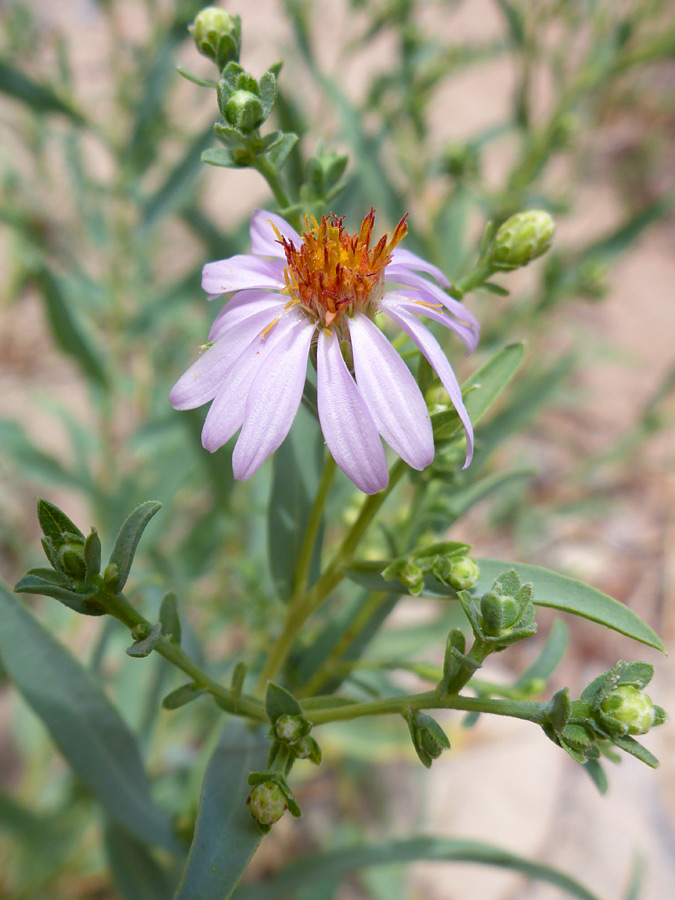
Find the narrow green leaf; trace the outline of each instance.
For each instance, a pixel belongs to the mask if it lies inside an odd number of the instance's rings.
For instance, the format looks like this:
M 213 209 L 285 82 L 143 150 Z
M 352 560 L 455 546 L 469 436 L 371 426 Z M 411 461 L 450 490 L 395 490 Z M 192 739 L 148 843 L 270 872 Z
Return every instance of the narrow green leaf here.
M 188 683 L 179 687 L 164 697 L 162 701 L 162 706 L 164 709 L 171 710 L 177 709 L 185 705 L 205 693 L 204 689 L 199 687 L 192 683 Z
M 146 658 L 155 649 L 162 635 L 162 627 L 160 623 L 156 623 L 152 628 L 147 636 L 143 639 L 136 642 L 126 649 L 126 653 L 130 656 L 136 658 Z
M 445 527 L 449 526 L 485 497 L 516 481 L 532 477 L 536 474 L 536 470 L 529 468 L 524 468 L 513 471 L 496 472 L 470 483 L 465 486 L 454 491 L 445 505 L 444 511 L 447 515 Z
M 182 204 L 186 203 L 194 186 L 201 169 L 202 154 L 214 138 L 211 126 L 190 144 L 181 160 L 170 172 L 165 180 L 155 193 L 150 196 L 144 205 L 143 216 L 143 229 L 148 229 L 163 217 L 174 211 Z
M 249 792 L 248 773 L 265 767 L 269 743 L 263 738 L 261 729 L 253 731 L 241 720 L 229 719 L 224 727 L 220 741 L 208 764 L 203 782 L 198 816 L 192 845 L 175 900 L 228 900 L 263 836 L 245 804 Z
M 608 782 L 606 774 L 603 767 L 597 759 L 591 759 L 583 763 L 583 767 L 597 788 L 600 794 L 603 795 L 607 793 L 608 787 Z
M 648 646 L 664 651 L 663 643 L 653 630 L 634 612 L 623 604 L 592 587 L 567 576 L 536 566 L 491 559 L 476 558 L 480 571 L 480 577 L 472 592 L 478 597 L 490 589 L 493 583 L 505 570 L 514 569 L 524 583 L 531 582 L 534 588 L 535 605 L 554 608 L 564 612 L 580 616 L 609 628 Z M 392 590 L 394 583 L 385 581 L 381 573 L 390 560 L 354 562 L 343 570 L 348 578 L 371 590 Z M 443 584 L 431 575 L 426 574 L 423 595 L 456 598 L 456 593 L 451 587 Z M 407 595 L 408 591 L 404 585 L 400 585 L 400 592 Z
M 619 748 L 632 755 L 652 768 L 656 768 L 660 765 L 657 758 L 637 741 L 628 735 L 612 736 L 612 743 Z
M 46 484 L 52 489 L 54 485 L 62 484 L 79 488 L 85 487 L 87 482 L 82 473 L 68 469 L 55 457 L 43 451 L 30 440 L 22 426 L 16 422 L 6 419 L 0 419 L 0 442 L 5 458 L 12 459 L 15 465 L 20 468 L 23 477 L 33 479 Z
M 569 630 L 563 619 L 555 619 L 545 643 L 537 659 L 520 675 L 515 684 L 516 687 L 521 687 L 534 680 L 547 680 L 557 667 L 563 656 L 567 646 Z
M 80 367 L 83 373 L 91 382 L 101 385 L 107 384 L 107 377 L 100 361 L 102 355 L 99 349 L 94 348 L 90 340 L 75 319 L 71 310 L 60 281 L 55 278 L 49 270 L 43 268 L 38 274 L 37 279 L 40 289 L 52 335 L 58 347 L 66 354 L 72 357 Z
M 60 97 L 49 85 L 43 85 L 31 79 L 18 70 L 5 60 L 0 60 L 0 92 L 12 97 L 26 104 L 35 111 L 61 114 L 66 116 L 76 123 L 81 125 L 85 121 L 83 117 L 67 99 Z
M 296 888 L 328 877 L 337 878 L 360 867 L 418 861 L 471 862 L 518 872 L 535 880 L 554 885 L 578 900 L 600 900 L 597 896 L 569 875 L 544 864 L 532 861 L 503 849 L 481 842 L 420 836 L 412 839 L 389 841 L 373 845 L 363 845 L 307 856 L 287 866 L 270 879 L 256 884 L 243 885 L 236 891 L 235 900 L 278 900 L 292 895 Z
M 468 393 L 465 399 L 465 404 L 474 427 L 489 409 L 520 366 L 524 353 L 524 346 L 521 342 L 508 345 L 500 351 L 462 385 L 463 392 L 475 388 Z M 446 436 L 448 430 L 452 433 L 460 429 L 460 421 L 453 409 L 432 415 L 432 421 L 435 436 Z
M 107 821 L 104 834 L 105 850 L 111 874 L 123 900 L 167 900 L 171 895 L 174 886 L 168 875 L 151 854 L 147 846 L 132 836 L 113 821 Z
M 298 135 L 290 133 L 284 133 L 267 148 L 264 155 L 274 167 L 278 171 L 283 167 L 289 155 L 295 146 L 298 140 Z
M 44 535 L 49 538 L 56 550 L 58 550 L 73 537 L 79 538 L 84 544 L 85 537 L 79 529 L 57 506 L 39 497 L 37 507 L 38 520 Z
M 97 616 L 105 613 L 104 609 L 94 602 L 87 602 L 93 594 L 93 590 L 81 593 L 56 582 L 59 574 L 49 570 L 34 570 L 22 577 L 15 587 L 16 593 L 27 593 L 53 598 L 80 614 Z M 40 571 L 55 577 L 47 578 L 34 574 Z
M 302 708 L 300 704 L 291 693 L 284 688 L 272 682 L 269 682 L 267 688 L 265 699 L 265 706 L 266 712 L 271 722 L 275 722 L 281 715 L 302 715 Z
M 122 590 L 126 582 L 139 541 L 146 527 L 152 518 L 159 510 L 162 504 L 156 501 L 145 501 L 136 508 L 124 521 L 117 537 L 109 562 L 117 566 L 119 572 L 118 589 Z
M 230 150 L 222 147 L 216 147 L 204 151 L 201 155 L 201 161 L 210 165 L 225 167 L 235 168 L 239 167 L 239 163 L 236 162 Z
M 9 676 L 23 697 L 47 728 L 53 740 L 76 773 L 100 801 L 110 816 L 140 840 L 174 848 L 176 844 L 168 817 L 152 801 L 146 776 L 134 737 L 111 703 L 76 659 L 42 627 L 40 623 L 0 583 L 0 655 Z
M 181 625 L 178 610 L 176 595 L 172 592 L 168 592 L 162 600 L 159 613 L 159 621 L 162 627 L 162 633 L 176 644 L 180 645 L 181 641 Z

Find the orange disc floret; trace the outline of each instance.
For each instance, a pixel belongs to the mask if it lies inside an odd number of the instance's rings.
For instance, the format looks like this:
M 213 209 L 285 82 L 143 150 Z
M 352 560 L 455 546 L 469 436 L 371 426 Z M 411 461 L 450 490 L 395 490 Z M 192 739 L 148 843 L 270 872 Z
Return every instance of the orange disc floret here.
M 391 236 L 387 233 L 371 248 L 375 212 L 372 207 L 365 217 L 358 233 L 351 234 L 344 228 L 344 218 L 334 215 L 322 216 L 320 223 L 313 217 L 306 217 L 302 243 L 298 248 L 286 238 L 276 233 L 288 260 L 284 273 L 285 288 L 291 298 L 290 304 L 298 304 L 309 314 L 328 328 L 344 313 L 363 312 L 372 317 L 383 294 L 384 270 L 390 261 L 393 249 L 407 233 L 406 216 L 401 219 Z

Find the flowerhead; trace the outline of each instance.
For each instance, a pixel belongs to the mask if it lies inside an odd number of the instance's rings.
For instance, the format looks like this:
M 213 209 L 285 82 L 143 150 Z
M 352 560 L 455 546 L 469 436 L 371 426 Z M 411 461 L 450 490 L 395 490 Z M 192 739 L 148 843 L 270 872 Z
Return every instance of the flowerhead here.
M 404 216 L 393 232 L 373 242 L 374 212 L 371 208 L 357 233 L 350 234 L 336 215 L 308 220 L 301 236 L 279 215 L 256 209 L 250 222 L 251 252 L 205 265 L 201 284 L 211 299 L 224 293 L 232 295 L 214 321 L 205 351 L 172 388 L 170 400 L 175 409 L 190 409 L 212 402 L 202 432 L 202 445 L 213 453 L 241 429 L 233 454 L 234 477 L 245 481 L 280 446 L 290 429 L 302 398 L 310 348 L 315 345 L 318 412 L 324 438 L 337 464 L 362 492 L 374 493 L 387 486 L 388 474 L 382 439 L 411 467 L 422 471 L 434 457 L 433 433 L 427 406 L 411 372 L 373 319 L 383 312 L 409 336 L 433 367 L 456 409 L 465 428 L 467 442 L 466 467 L 474 450 L 472 429 L 456 377 L 437 340 L 417 317 L 424 316 L 456 332 L 471 353 L 478 341 L 479 327 L 473 315 L 442 289 L 450 285 L 440 269 L 398 245 L 407 232 Z

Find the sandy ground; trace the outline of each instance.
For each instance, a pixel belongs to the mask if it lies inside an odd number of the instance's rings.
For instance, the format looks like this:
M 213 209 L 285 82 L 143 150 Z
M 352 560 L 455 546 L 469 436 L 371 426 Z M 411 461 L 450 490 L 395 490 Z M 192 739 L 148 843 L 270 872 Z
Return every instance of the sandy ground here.
M 620 898 L 636 855 L 643 855 L 648 869 L 641 900 L 666 900 L 675 882 L 675 725 L 667 724 L 644 741 L 663 763 L 656 773 L 630 758 L 610 770 L 610 795 L 601 799 L 585 775 L 563 753 L 524 723 L 488 720 L 458 741 L 458 746 L 414 784 L 423 786 L 422 798 L 416 796 L 425 833 L 492 841 L 516 852 L 554 864 L 575 875 L 604 898 Z M 586 405 L 574 427 L 574 440 L 581 445 L 618 436 L 635 415 L 672 363 L 675 327 L 673 221 L 656 226 L 611 271 L 611 289 L 606 301 L 580 314 L 620 351 L 620 361 L 608 361 L 582 373 L 578 387 Z M 648 455 L 627 487 L 627 498 L 616 517 L 593 535 L 597 541 L 589 552 L 589 533 L 582 528 L 563 535 L 553 553 L 560 565 L 577 565 L 579 572 L 644 612 L 672 646 L 675 642 L 673 531 L 671 512 L 675 498 L 675 478 L 665 465 L 667 441 Z M 70 367 L 45 353 L 38 369 L 32 368 L 28 386 L 16 386 L 22 373 L 15 342 L 46 347 L 38 307 L 32 309 L 26 338 L 25 306 L 21 318 L 14 309 L 0 309 L 0 338 L 4 372 L 0 377 L 0 414 L 19 418 L 37 382 L 59 383 L 62 395 L 78 406 L 84 401 Z M 561 895 L 552 889 L 524 885 L 522 878 L 478 867 L 423 864 L 412 868 L 408 889 L 411 900 L 550 900 Z M 458 138 L 493 120 L 508 101 L 512 80 L 510 70 L 501 62 L 471 71 L 451 85 L 442 98 L 448 113 L 437 139 Z M 277 2 L 237 0 L 227 7 L 245 14 L 248 64 L 256 72 L 279 54 L 278 46 L 290 39 Z M 347 90 L 357 95 L 365 72 L 388 52 L 386 40 L 376 43 L 373 57 L 342 71 L 337 50 L 350 27 L 344 15 L 326 0 L 320 1 L 327 25 L 323 40 L 325 70 L 339 73 Z M 600 177 L 584 191 L 583 212 L 563 225 L 563 235 L 616 221 L 617 195 Z M 235 176 L 228 172 L 211 204 L 224 225 L 265 195 L 255 178 L 243 177 L 233 198 L 231 189 Z M 491 2 L 475 0 L 453 19 L 453 39 L 493 34 L 498 26 Z M 658 667 L 652 693 L 658 703 L 675 711 L 675 667 L 672 661 L 646 651 L 642 656 Z M 584 636 L 573 676 L 579 688 L 597 674 L 593 631 Z M 34 3 L 48 15 L 68 24 L 91 15 L 87 4 L 79 0 L 68 5 Z M 84 42 L 77 57 L 80 68 L 95 73 L 95 44 Z M 357 900 L 361 895 L 353 886 L 344 886 L 340 900 Z M 613 642 L 614 656 L 636 652 L 624 643 Z M 403 834 L 401 809 L 391 828 L 398 835 Z M 400 766 L 392 766 L 389 777 L 393 786 L 401 776 Z M 499 177 L 499 160 L 494 160 L 492 177 Z M 96 91 L 95 75 L 84 90 Z M 583 641 L 587 642 L 589 660 L 583 658 Z M 265 27 L 255 29 L 256 15 Z M 228 212 L 221 214 L 226 195 Z

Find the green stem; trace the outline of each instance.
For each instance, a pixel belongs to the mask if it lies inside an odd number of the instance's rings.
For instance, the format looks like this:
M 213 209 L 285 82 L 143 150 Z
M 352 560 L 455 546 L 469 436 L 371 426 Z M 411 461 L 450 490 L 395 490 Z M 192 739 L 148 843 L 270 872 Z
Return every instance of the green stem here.
M 290 605 L 287 620 L 283 630 L 272 648 L 261 673 L 258 685 L 258 692 L 262 692 L 268 680 L 273 679 L 281 669 L 303 624 L 312 613 L 316 611 L 326 597 L 344 578 L 343 569 L 378 511 L 406 470 L 406 464 L 400 459 L 390 470 L 388 487 L 367 498 L 356 520 L 345 537 L 333 558 L 318 580 L 306 594 L 300 596 Z
M 403 714 L 406 709 L 451 709 L 508 716 L 542 724 L 544 720 L 544 704 L 533 701 L 523 701 L 467 697 L 456 695 L 440 698 L 435 691 L 421 693 L 313 710 L 304 713 L 316 725 L 340 721 L 346 721 L 361 717 L 392 714 Z
M 302 227 L 300 222 L 299 213 L 295 211 L 296 207 L 291 210 L 292 204 L 289 196 L 281 181 L 279 174 L 272 164 L 264 156 L 257 156 L 252 165 L 263 177 L 269 186 L 280 209 L 281 214 L 285 216 L 289 222 L 296 230 L 300 231 Z
M 292 605 L 306 591 L 312 559 L 321 522 L 325 503 L 335 473 L 336 465 L 332 456 L 329 452 L 326 457 L 321 478 L 314 501 L 309 514 L 304 537 L 297 564 Z
M 491 263 L 488 261 L 480 264 L 463 278 L 454 284 L 450 292 L 452 296 L 457 299 L 461 300 L 465 294 L 484 283 L 495 271 Z
M 192 660 L 184 652 L 177 644 L 162 636 L 155 647 L 155 651 L 190 677 L 196 686 L 210 693 L 217 705 L 225 711 L 251 718 L 257 721 L 268 721 L 263 704 L 253 697 L 238 695 L 222 686 L 211 678 Z M 122 593 L 114 595 L 109 594 L 102 600 L 108 612 L 130 629 L 139 626 L 149 629 L 151 624 L 129 601 Z

